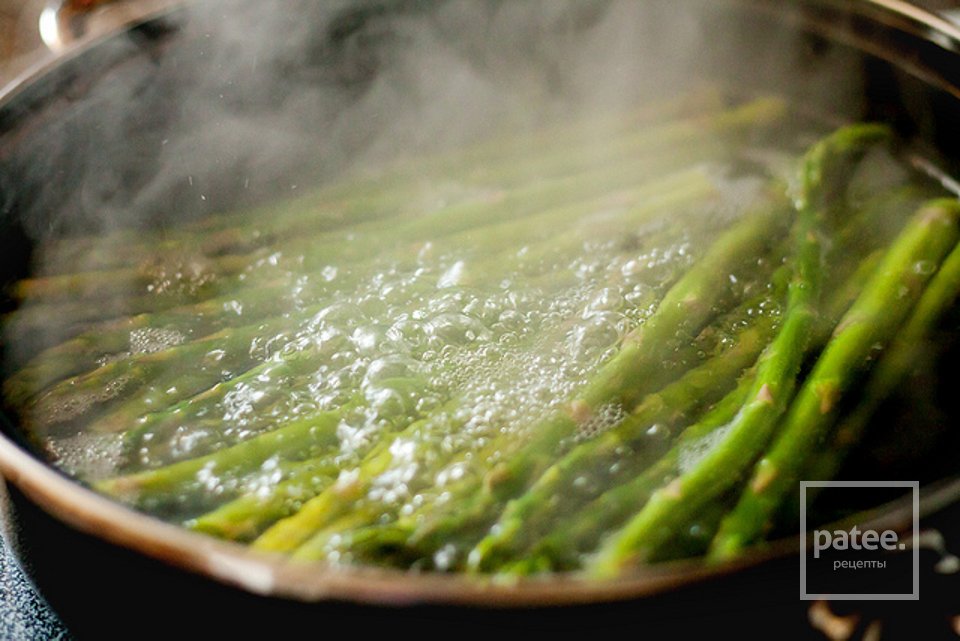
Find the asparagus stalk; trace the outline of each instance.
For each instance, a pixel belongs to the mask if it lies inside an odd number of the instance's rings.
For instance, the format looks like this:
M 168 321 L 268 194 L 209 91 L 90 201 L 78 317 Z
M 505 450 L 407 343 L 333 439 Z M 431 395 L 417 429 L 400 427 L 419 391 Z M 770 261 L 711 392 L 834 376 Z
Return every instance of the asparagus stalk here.
M 698 462 L 653 494 L 641 510 L 618 532 L 606 541 L 591 564 L 590 571 L 597 576 L 612 576 L 638 560 L 647 560 L 652 552 L 672 536 L 677 527 L 734 485 L 761 452 L 793 395 L 800 366 L 808 349 L 811 330 L 816 322 L 822 276 L 821 224 L 849 172 L 849 168 L 872 145 L 889 137 L 889 130 L 883 126 L 866 124 L 842 128 L 814 145 L 801 161 L 797 224 L 796 275 L 789 288 L 787 309 L 783 324 L 777 336 L 764 352 L 758 365 L 757 377 L 747 402 L 728 427 L 719 443 Z
M 284 278 L 279 284 L 249 288 L 237 296 L 221 297 L 156 315 L 144 314 L 92 330 L 41 354 L 8 381 L 6 385 L 9 398 L 21 405 L 38 390 L 62 376 L 75 374 L 106 356 L 126 348 L 132 331 L 171 327 L 183 328 L 183 335 L 203 335 L 243 321 L 250 322 L 276 310 L 277 296 L 286 295 L 295 287 Z M 577 230 L 562 233 L 562 238 L 552 243 L 549 232 L 542 241 L 545 229 L 556 234 L 557 226 L 575 220 L 592 209 L 623 208 L 627 210 L 607 217 L 629 226 L 635 225 L 655 214 L 707 198 L 715 194 L 714 181 L 701 170 L 694 168 L 611 195 L 603 196 L 588 204 L 556 207 L 520 220 L 484 226 L 476 232 L 469 230 L 453 235 L 435 251 L 443 251 L 442 247 L 471 247 L 473 251 L 492 253 L 469 270 L 488 279 L 519 259 L 511 251 L 502 249 L 518 239 L 536 240 L 529 254 L 522 259 L 525 263 L 544 251 L 536 249 L 536 242 L 566 252 L 583 244 Z M 324 300 L 324 289 L 334 294 L 375 269 L 374 264 L 358 271 L 354 277 L 341 277 L 335 285 L 325 283 L 299 295 Z M 420 253 L 419 246 L 415 245 L 395 253 L 396 258 L 415 264 Z M 129 425 L 130 416 L 124 416 L 121 422 Z M 227 310 L 244 309 L 243 315 Z
M 99 300 L 79 300 L 33 303 L 28 301 L 14 312 L 3 318 L 4 333 L 19 340 L 28 340 L 37 345 L 38 350 L 68 340 L 90 328 L 94 323 L 136 315 L 148 310 L 159 310 L 187 305 L 196 302 L 196 297 L 183 292 L 176 292 L 162 296 L 148 294 Z M 218 294 L 211 291 L 212 296 Z
M 284 497 L 289 490 L 284 487 L 277 487 L 277 496 L 267 496 L 261 501 L 269 507 L 261 514 L 255 514 L 255 501 L 239 499 L 234 506 L 227 506 L 223 509 L 195 521 L 194 525 L 207 531 L 216 533 L 222 536 L 233 536 L 235 532 L 244 535 L 257 530 L 279 518 L 280 514 L 273 507 L 286 504 Z M 312 484 L 306 492 L 302 484 L 293 482 L 289 489 L 294 492 L 302 499 L 311 498 L 314 493 L 324 488 L 324 484 Z M 336 528 L 332 527 L 328 530 L 336 532 Z M 350 522 L 359 520 L 355 518 Z M 371 519 L 376 517 L 372 514 Z
M 953 200 L 937 200 L 920 209 L 890 249 L 877 272 L 857 301 L 840 322 L 832 340 L 818 360 L 785 420 L 781 433 L 754 469 L 751 478 L 734 511 L 725 518 L 711 547 L 710 558 L 723 561 L 734 556 L 764 533 L 769 526 L 771 517 L 786 495 L 795 489 L 798 474 L 809 454 L 825 436 L 836 418 L 838 404 L 861 372 L 875 345 L 889 343 L 921 293 L 924 285 L 958 239 L 957 223 L 960 218 L 960 203 Z
M 187 521 L 185 525 L 191 529 L 221 538 L 242 541 L 249 541 L 258 535 L 269 525 L 298 511 L 304 502 L 315 496 L 335 482 L 340 466 L 324 459 L 319 462 L 310 460 L 299 464 L 282 482 L 271 488 L 242 496 L 198 517 Z
M 595 498 L 607 487 L 625 482 L 648 464 L 668 441 L 664 439 L 640 442 L 645 432 L 655 427 L 661 431 L 669 431 L 669 426 L 694 416 L 704 406 L 708 406 L 727 393 L 744 370 L 753 364 L 773 330 L 772 318 L 764 316 L 740 333 L 732 347 L 688 372 L 678 380 L 657 392 L 647 395 L 622 423 L 610 431 L 576 446 L 543 472 L 524 494 L 508 502 L 492 531 L 469 553 L 468 566 L 473 572 L 491 570 L 518 555 L 553 525 L 560 514 L 567 515 L 580 505 Z
M 489 491 L 494 491 L 512 476 L 518 481 L 549 461 L 561 440 L 570 435 L 604 405 L 614 403 L 629 407 L 635 403 L 642 392 L 637 391 L 644 379 L 655 380 L 657 369 L 671 359 L 678 344 L 689 341 L 715 314 L 713 306 L 731 286 L 728 274 L 747 257 L 758 256 L 776 234 L 782 223 L 781 209 L 768 205 L 740 221 L 724 234 L 698 263 L 671 288 L 653 316 L 638 331 L 627 337 L 618 355 L 606 365 L 579 397 L 529 432 L 535 436 L 535 444 L 525 449 L 525 456 L 518 456 L 493 471 L 488 479 Z M 353 498 L 365 493 L 373 479 L 387 469 L 392 461 L 389 446 L 385 445 L 353 477 L 348 491 L 336 486 L 308 502 L 299 513 L 274 525 L 253 543 L 256 548 L 275 551 L 292 551 L 346 510 Z M 645 355 L 640 343 L 654 347 Z
M 726 277 L 718 278 L 716 269 L 727 275 L 735 262 L 734 256 L 743 255 L 733 250 L 748 239 L 762 245 L 766 236 L 773 235 L 779 222 L 775 203 L 773 208 L 746 219 L 733 230 L 728 230 L 701 261 L 670 290 L 654 314 L 641 329 L 652 328 L 645 336 L 650 337 L 660 331 L 666 333 L 671 331 L 663 318 L 675 314 L 677 305 L 693 302 L 690 293 L 702 291 L 703 279 L 723 280 L 717 288 L 707 288 L 710 301 L 700 307 L 700 311 L 692 310 L 690 332 L 694 332 L 716 312 L 730 282 Z M 456 509 L 438 508 L 430 509 L 427 514 L 405 519 L 390 530 L 395 538 L 398 531 L 405 531 L 409 549 L 432 550 L 456 534 L 493 518 L 503 500 L 488 473 L 485 486 L 480 488 L 482 479 L 469 475 L 445 492 L 455 498 L 448 503 Z M 551 462 L 564 441 L 576 431 L 578 424 L 546 421 L 547 429 L 538 425 L 523 432 L 534 435 L 531 441 L 507 457 L 508 462 L 493 472 L 505 475 L 528 475 L 532 479 Z M 676 359 L 678 353 L 664 351 L 655 367 L 661 372 L 647 371 L 644 383 L 649 387 L 669 371 L 666 364 L 687 359 Z M 478 459 L 485 460 L 511 449 L 512 445 L 500 439 L 492 442 Z M 634 390 L 634 398 L 620 400 L 624 407 L 631 407 L 639 395 Z M 689 348 L 689 341 L 673 334 L 672 339 Z M 318 540 L 309 546 L 315 550 L 323 547 Z M 305 549 L 297 553 L 302 556 L 310 554 Z M 566 412 L 558 414 L 562 418 L 569 416 Z M 621 363 L 636 365 L 624 359 Z M 724 257 L 731 262 L 723 265 Z M 624 383 L 624 389 L 629 389 L 629 383 Z M 665 323 L 657 330 L 657 323 Z
M 234 370 L 242 369 L 245 361 L 218 363 L 219 369 L 195 369 L 188 378 L 183 376 L 167 359 L 176 359 L 178 354 L 192 357 L 196 350 L 190 349 L 191 343 L 173 348 L 164 353 L 148 357 L 150 362 L 155 362 L 165 353 L 165 371 L 173 374 L 162 374 L 145 387 L 146 391 L 129 400 L 121 402 L 91 424 L 89 428 L 98 431 L 122 431 L 137 425 L 131 436 L 131 443 L 142 441 L 145 435 L 156 435 L 164 426 L 177 427 L 189 416 L 210 411 L 211 404 L 223 399 L 230 391 L 253 381 L 294 377 L 311 372 L 326 360 L 335 346 L 325 344 L 307 354 L 296 352 L 292 358 L 284 358 L 263 363 L 228 381 L 220 383 L 220 369 L 228 367 Z M 666 210 L 691 199 L 698 199 L 712 192 L 712 185 L 700 172 L 687 173 L 677 176 L 677 188 L 670 187 L 671 180 L 664 185 L 665 192 L 661 198 L 657 196 L 617 217 L 620 222 L 633 224 L 655 212 Z M 494 275 L 504 268 L 505 256 L 495 255 L 480 264 L 487 266 L 481 271 Z M 568 237 L 549 244 L 575 246 L 583 241 L 578 238 Z M 282 318 L 274 321 L 278 326 L 292 328 L 295 324 L 294 320 Z M 242 335 L 251 328 L 257 333 L 265 333 L 263 326 L 251 326 L 246 330 L 237 331 Z M 113 363 L 105 369 L 111 375 L 118 365 Z M 235 350 L 242 356 L 247 355 L 243 349 Z M 549 280 L 556 280 L 556 275 L 548 275 Z M 280 393 L 281 387 L 275 386 L 276 393 Z M 194 396 L 189 396 L 199 390 L 204 390 Z M 51 392 L 54 399 L 59 397 Z M 209 339 L 201 342 L 209 344 Z M 155 408 L 168 408 L 159 411 Z
M 873 372 L 854 412 L 843 420 L 832 438 L 832 446 L 819 453 L 812 465 L 809 479 L 828 479 L 835 478 L 852 446 L 861 440 L 863 434 L 881 402 L 890 395 L 914 365 L 918 347 L 929 335 L 960 296 L 960 245 L 947 257 L 926 287 L 905 325 L 900 329 Z
M 80 418 L 87 417 L 127 398 L 125 407 L 136 406 L 138 414 L 124 413 L 127 419 L 148 411 L 153 406 L 165 407 L 170 399 L 202 390 L 231 370 L 239 367 L 246 369 L 253 360 L 250 348 L 252 342 L 265 331 L 276 334 L 289 329 L 281 318 L 273 324 L 247 327 L 241 330 L 217 332 L 202 339 L 175 346 L 163 351 L 107 363 L 84 375 L 62 381 L 39 397 L 24 410 L 23 415 L 35 433 L 42 434 L 64 424 L 68 425 Z M 131 427 L 125 421 L 107 421 L 105 429 L 114 431 Z M 194 363 L 187 371 L 172 366 L 180 362 Z M 152 393 L 141 393 L 131 396 L 136 389 L 142 392 L 152 383 Z
M 230 254 L 211 259 L 188 256 L 181 258 L 175 255 L 144 261 L 133 267 L 118 268 L 107 271 L 85 271 L 23 279 L 13 286 L 11 293 L 16 300 L 33 302 L 63 299 L 95 299 L 153 293 L 160 296 L 167 291 L 209 291 L 215 280 L 241 272 L 250 265 L 250 256 Z
M 666 541 L 658 547 L 653 549 L 650 554 L 650 562 L 657 563 L 703 556 L 707 551 L 720 522 L 736 501 L 736 494 L 728 494 L 722 496 L 707 506 L 688 521 L 684 523 L 678 528 L 676 537 Z
M 716 88 L 705 88 L 642 107 L 629 114 L 612 114 L 596 120 L 563 124 L 528 134 L 495 139 L 460 150 L 425 158 L 407 159 L 389 168 L 324 186 L 305 196 L 281 204 L 273 203 L 240 213 L 213 215 L 174 233 L 164 229 L 143 239 L 144 230 L 116 232 L 107 238 L 74 238 L 53 247 L 44 262 L 56 266 L 84 264 L 87 269 L 104 269 L 140 261 L 146 256 L 179 248 L 196 246 L 196 253 L 211 256 L 277 242 L 298 233 L 327 229 L 398 211 L 399 203 L 418 203 L 426 175 L 431 183 L 442 183 L 446 178 L 479 180 L 503 186 L 521 184 L 531 179 L 543 177 L 542 163 L 561 165 L 556 173 L 576 172 L 593 161 L 593 156 L 582 157 L 577 152 L 587 146 L 595 151 L 615 140 L 620 148 L 625 134 L 653 130 L 666 119 L 682 118 L 691 125 L 702 122 L 709 131 L 710 117 L 723 106 Z
M 135 507 L 178 521 L 186 527 L 192 527 L 196 520 L 207 514 L 224 513 L 236 516 L 236 512 L 228 512 L 225 508 L 246 502 L 269 515 L 271 509 L 285 513 L 298 509 L 297 488 L 308 489 L 314 485 L 328 485 L 336 479 L 340 467 L 336 447 L 324 454 L 303 461 L 295 457 L 280 460 L 276 457 L 269 458 L 256 469 L 246 470 L 231 470 L 224 474 L 209 477 L 200 472 L 194 479 L 177 486 L 142 492 L 137 499 Z M 278 497 L 284 489 L 283 502 L 273 505 L 267 497 Z M 255 532 L 251 534 L 238 540 L 249 540 Z M 256 518 L 263 518 L 264 514 L 257 513 Z
M 738 381 L 737 386 L 695 423 L 684 430 L 670 450 L 649 468 L 628 482 L 607 490 L 561 523 L 532 547 L 527 555 L 531 562 L 523 565 L 503 566 L 501 573 L 547 569 L 562 570 L 578 568 L 582 565 L 584 555 L 595 548 L 606 532 L 621 525 L 638 507 L 647 503 L 653 493 L 665 480 L 675 475 L 685 459 L 707 446 L 736 415 L 747 399 L 754 384 L 755 372 L 749 372 Z
M 255 437 L 223 450 L 205 456 L 184 461 L 165 467 L 100 481 L 93 485 L 96 490 L 132 504 L 139 504 L 170 495 L 182 495 L 184 490 L 192 484 L 217 483 L 223 478 L 235 478 L 256 469 L 269 459 L 284 460 L 304 460 L 328 452 L 338 444 L 337 428 L 344 414 L 355 406 L 348 405 L 341 408 L 292 422 L 278 429 Z

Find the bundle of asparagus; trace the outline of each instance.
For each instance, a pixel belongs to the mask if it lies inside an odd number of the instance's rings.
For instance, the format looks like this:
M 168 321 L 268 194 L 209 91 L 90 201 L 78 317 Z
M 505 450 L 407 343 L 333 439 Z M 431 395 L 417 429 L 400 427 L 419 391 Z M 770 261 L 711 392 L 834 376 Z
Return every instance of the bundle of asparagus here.
M 6 402 L 65 469 L 101 492 L 195 530 L 298 559 L 518 575 L 569 569 L 612 577 L 637 563 L 694 555 L 723 561 L 762 541 L 778 523 L 801 478 L 834 478 L 879 404 L 913 366 L 913 344 L 936 327 L 960 292 L 960 206 L 900 167 L 892 171 L 891 132 L 877 123 L 845 126 L 803 149 L 811 126 L 784 127 L 794 115 L 775 97 L 734 104 L 711 90 L 617 116 L 510 138 L 344 180 L 292 202 L 211 218 L 173 231 L 124 232 L 50 242 L 34 277 L 13 286 L 22 307 L 6 321 L 6 341 L 29 337 L 38 350 L 3 384 Z M 111 465 L 89 465 L 109 451 Z

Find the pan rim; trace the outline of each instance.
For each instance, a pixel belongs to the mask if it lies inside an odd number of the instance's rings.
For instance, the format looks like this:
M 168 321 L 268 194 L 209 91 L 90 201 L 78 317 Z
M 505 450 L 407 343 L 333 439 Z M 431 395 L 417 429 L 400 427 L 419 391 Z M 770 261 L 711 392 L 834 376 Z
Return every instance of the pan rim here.
M 403 606 L 424 604 L 514 608 L 574 605 L 637 599 L 745 569 L 799 552 L 806 538 L 802 535 L 776 540 L 733 561 L 710 566 L 698 559 L 643 566 L 616 579 L 595 580 L 576 573 L 561 573 L 506 582 L 498 578 L 428 572 L 420 573 L 381 567 L 340 567 L 320 562 L 303 563 L 250 549 L 238 543 L 215 539 L 157 519 L 102 496 L 57 471 L 0 433 L 0 472 L 42 510 L 76 530 L 180 568 L 259 595 L 309 602 L 342 601 L 389 606 Z M 860 514 L 868 517 L 862 527 L 908 532 L 912 526 L 912 496 L 906 496 Z M 925 516 L 956 500 L 960 492 L 960 476 L 953 476 L 921 489 L 920 516 Z

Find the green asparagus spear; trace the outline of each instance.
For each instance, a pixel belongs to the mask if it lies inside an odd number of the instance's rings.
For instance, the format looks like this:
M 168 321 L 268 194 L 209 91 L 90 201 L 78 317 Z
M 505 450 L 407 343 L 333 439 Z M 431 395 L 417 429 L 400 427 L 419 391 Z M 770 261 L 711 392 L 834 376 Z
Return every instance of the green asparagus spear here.
M 960 203 L 953 200 L 938 200 L 919 210 L 890 249 L 875 275 L 857 301 L 841 321 L 831 342 L 820 357 L 790 410 L 778 438 L 756 466 L 751 478 L 734 511 L 725 518 L 711 548 L 711 559 L 721 560 L 733 557 L 764 533 L 772 515 L 786 494 L 794 490 L 798 474 L 809 454 L 824 437 L 835 419 L 837 405 L 862 370 L 876 345 L 888 343 L 923 291 L 923 286 L 959 238 L 957 223 L 960 218 Z
M 404 160 L 391 167 L 324 186 L 307 195 L 279 204 L 275 203 L 238 213 L 213 215 L 174 231 L 161 230 L 144 238 L 145 230 L 116 232 L 108 237 L 74 238 L 51 247 L 43 262 L 45 266 L 75 271 L 79 265 L 86 269 L 106 269 L 139 262 L 146 256 L 166 254 L 172 250 L 191 248 L 190 253 L 212 256 L 274 243 L 293 236 L 399 213 L 404 208 L 416 210 L 426 183 L 441 184 L 453 180 L 512 186 L 553 174 L 574 173 L 594 162 L 605 146 L 625 147 L 624 137 L 640 135 L 642 143 L 656 143 L 657 135 L 649 133 L 665 128 L 661 123 L 679 119 L 689 127 L 703 126 L 702 134 L 723 125 L 713 125 L 710 117 L 722 108 L 722 98 L 715 88 L 707 88 L 644 106 L 628 114 L 612 114 L 594 121 L 567 123 L 516 137 L 498 138 L 464 149 L 429 157 Z M 468 197 L 473 190 L 467 186 L 458 194 L 444 188 L 428 190 L 433 200 Z M 669 125 L 666 130 L 677 130 L 678 123 Z
M 896 387 L 916 362 L 916 354 L 923 340 L 928 337 L 937 324 L 960 296 L 960 245 L 950 253 L 926 287 L 908 321 L 897 333 L 893 341 L 870 376 L 868 383 L 854 412 L 843 420 L 833 436 L 830 447 L 819 453 L 808 478 L 815 480 L 835 478 L 852 446 L 859 442 L 878 406 Z
M 709 197 L 715 192 L 712 179 L 700 169 L 685 170 L 659 180 L 603 197 L 589 204 L 554 208 L 520 220 L 484 226 L 477 232 L 470 230 L 451 236 L 441 247 L 470 247 L 473 252 L 486 252 L 488 256 L 471 267 L 469 271 L 482 274 L 487 280 L 518 260 L 528 263 L 546 252 L 531 244 L 531 250 L 520 259 L 502 248 L 519 239 L 547 236 L 539 242 L 559 251 L 569 251 L 582 245 L 582 238 L 577 230 L 563 232 L 563 237 L 552 243 L 550 232 L 556 233 L 557 225 L 576 220 L 593 207 L 602 212 L 613 207 L 616 215 L 605 215 L 594 221 L 593 233 L 602 233 L 602 225 L 618 221 L 629 228 L 656 214 Z M 200 336 L 243 321 L 250 322 L 267 313 L 276 313 L 277 296 L 295 288 L 284 280 L 281 284 L 248 288 L 246 295 L 211 300 L 156 315 L 145 314 L 104 327 L 98 327 L 40 355 L 5 383 L 10 400 L 22 403 L 54 378 L 71 374 L 127 347 L 133 332 L 176 327 L 178 336 Z M 300 285 L 296 288 L 303 297 L 315 298 L 325 289 L 334 294 L 358 279 L 342 277 L 336 285 L 312 291 Z M 396 255 L 415 264 L 421 252 L 415 245 Z M 114 422 L 127 427 L 137 415 L 127 411 Z M 317 309 L 315 303 L 307 311 L 296 314 L 306 318 L 310 309 Z M 377 271 L 372 264 L 367 271 Z
M 670 425 L 696 414 L 698 408 L 709 405 L 728 392 L 743 371 L 752 364 L 765 345 L 772 330 L 772 319 L 765 316 L 741 332 L 733 346 L 721 354 L 688 372 L 678 380 L 659 391 L 648 395 L 621 424 L 610 431 L 576 446 L 545 471 L 524 494 L 508 502 L 491 533 L 478 543 L 469 556 L 469 568 L 475 571 L 486 571 L 497 567 L 522 551 L 554 524 L 559 514 L 566 515 L 581 504 L 593 499 L 606 487 L 624 482 L 648 464 L 659 448 L 649 442 L 637 443 L 647 430 L 669 431 Z M 667 439 L 659 439 L 661 446 L 667 443 Z
M 565 520 L 533 546 L 527 556 L 536 562 L 520 567 L 561 570 L 577 569 L 582 566 L 583 556 L 593 550 L 607 532 L 619 526 L 641 506 L 648 502 L 654 492 L 665 480 L 674 476 L 687 458 L 694 456 L 713 441 L 725 426 L 736 416 L 754 385 L 755 373 L 749 372 L 740 379 L 735 388 L 698 421 L 684 430 L 669 451 L 648 469 L 625 484 L 609 489 Z M 515 566 L 510 572 L 522 569 Z
M 163 402 L 153 402 L 149 407 L 142 402 L 153 398 L 141 395 L 121 405 L 91 424 L 90 429 L 101 431 L 111 431 L 129 429 L 136 424 L 129 439 L 133 449 L 148 435 L 154 436 L 168 428 L 177 428 L 192 416 L 208 412 L 211 405 L 221 399 L 232 390 L 253 381 L 272 380 L 292 377 L 311 372 L 329 356 L 331 350 L 322 346 L 310 354 L 297 353 L 295 358 L 268 361 L 230 380 L 217 385 L 161 411 L 142 417 L 143 412 L 151 407 L 164 406 Z M 668 194 L 663 197 L 633 208 L 616 218 L 623 224 L 633 224 L 655 212 L 662 211 L 677 203 L 705 195 L 712 189 L 708 182 L 683 180 L 691 188 L 684 193 Z M 480 271 L 494 275 L 504 261 L 498 254 L 484 263 L 488 266 Z M 150 388 L 158 389 L 169 399 L 171 386 L 163 382 L 162 377 L 159 383 L 151 383 Z M 554 245 L 571 244 L 572 238 L 550 243 Z M 176 393 L 180 394 L 188 389 L 181 385 L 176 388 Z M 212 374 L 206 377 L 214 383 L 218 378 Z M 274 388 L 279 395 L 283 388 L 275 384 Z M 582 244 L 580 237 L 576 236 L 574 245 Z M 548 279 L 555 280 L 557 276 L 550 274 Z M 599 231 L 595 224 L 594 230 Z
M 186 526 L 197 531 L 226 539 L 248 541 L 258 535 L 269 525 L 298 511 L 304 502 L 312 498 L 331 485 L 339 472 L 339 466 L 335 463 L 328 463 L 324 460 L 303 462 L 276 486 L 242 496 L 211 511 L 187 522 Z
M 780 332 L 761 357 L 755 382 L 748 401 L 726 429 L 723 437 L 709 453 L 666 486 L 656 491 L 636 516 L 604 544 L 591 564 L 590 571 L 597 576 L 613 576 L 637 560 L 647 560 L 651 552 L 672 536 L 677 526 L 734 485 L 761 452 L 792 397 L 800 366 L 809 346 L 810 333 L 816 322 L 822 276 L 821 223 L 842 188 L 850 168 L 870 146 L 889 137 L 888 128 L 867 124 L 842 128 L 814 145 L 801 162 L 799 192 L 797 197 L 798 221 L 797 227 L 796 276 L 790 284 L 787 309 Z
M 256 469 L 268 459 L 287 460 L 304 460 L 329 451 L 338 444 L 337 428 L 344 413 L 352 409 L 352 404 L 341 408 L 292 422 L 279 429 L 262 434 L 226 449 L 205 456 L 184 461 L 165 467 L 101 481 L 94 484 L 95 489 L 129 503 L 136 504 L 167 495 L 182 493 L 191 483 L 220 482 L 221 477 L 234 477 Z
M 60 299 L 97 299 L 121 296 L 126 297 L 152 293 L 161 296 L 170 291 L 175 292 L 209 290 L 214 280 L 239 273 L 250 265 L 250 257 L 246 255 L 226 255 L 213 258 L 202 258 L 174 254 L 163 259 L 142 262 L 134 267 L 120 268 L 108 271 L 89 271 L 24 279 L 14 285 L 11 294 L 19 300 L 33 303 Z
M 268 524 L 281 516 L 272 508 L 285 504 L 286 488 L 280 487 L 276 496 L 264 497 L 261 502 L 269 507 L 261 514 L 256 514 L 255 506 L 258 502 L 243 499 L 236 501 L 234 506 L 230 506 L 197 520 L 194 525 L 208 531 L 217 533 L 222 536 L 232 536 L 234 532 L 245 533 L 257 530 L 262 524 Z M 301 484 L 293 482 L 290 489 L 301 498 L 311 498 L 313 492 L 325 486 L 312 484 L 306 492 Z M 691 384 L 705 386 L 707 382 L 699 379 L 707 378 L 712 374 L 716 376 L 716 372 L 701 371 L 701 376 L 687 379 Z M 755 341 L 747 336 L 742 345 L 732 351 L 735 358 L 742 350 L 749 349 Z M 756 299 L 751 302 L 755 305 L 761 299 Z M 660 405 L 651 401 L 650 405 Z M 732 320 L 729 324 L 736 325 Z M 332 526 L 329 530 L 336 531 Z
M 528 456 L 512 458 L 506 465 L 493 471 L 489 486 L 502 485 L 510 475 L 527 475 L 537 466 L 548 462 L 560 441 L 575 432 L 579 424 L 588 420 L 590 415 L 610 403 L 632 406 L 642 392 L 637 391 L 641 380 L 655 378 L 655 370 L 671 357 L 679 342 L 689 341 L 715 314 L 713 307 L 730 285 L 729 274 L 736 265 L 759 254 L 783 223 L 782 209 L 769 205 L 746 217 L 722 236 L 698 264 L 673 287 L 661 303 L 656 314 L 643 325 L 641 330 L 628 337 L 619 354 L 610 361 L 574 402 L 528 433 L 535 435 L 535 445 L 524 449 Z M 276 551 L 289 551 L 298 547 L 318 530 L 344 512 L 352 498 L 363 494 L 373 478 L 389 467 L 391 460 L 389 446 L 385 447 L 360 468 L 344 503 L 344 493 L 338 486 L 309 501 L 301 512 L 277 524 L 254 542 L 255 547 Z M 644 355 L 640 343 L 655 348 Z

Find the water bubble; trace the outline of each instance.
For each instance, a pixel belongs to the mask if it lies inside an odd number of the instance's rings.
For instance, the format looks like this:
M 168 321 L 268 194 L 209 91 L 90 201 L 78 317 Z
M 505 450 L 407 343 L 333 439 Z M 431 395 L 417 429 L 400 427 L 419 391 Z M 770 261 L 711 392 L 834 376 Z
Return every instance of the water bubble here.
M 450 288 L 461 284 L 464 280 L 467 273 L 466 264 L 463 260 L 459 260 L 449 267 L 439 278 L 437 285 L 438 289 Z
M 369 325 L 362 327 L 357 327 L 351 336 L 351 341 L 359 354 L 368 355 L 375 353 L 386 339 L 389 328 L 383 325 Z
M 148 327 L 131 330 L 129 337 L 129 350 L 132 355 L 149 354 L 159 352 L 181 344 L 186 340 L 186 336 L 178 330 L 170 328 L 158 328 Z
M 933 261 L 927 260 L 920 260 L 915 263 L 913 267 L 916 274 L 926 276 L 932 274 L 936 269 L 936 265 Z
M 448 313 L 438 315 L 427 323 L 426 329 L 428 336 L 436 340 L 442 345 L 461 345 L 478 341 L 487 340 L 490 336 L 490 332 L 481 322 L 462 314 Z
M 607 313 L 597 313 L 576 325 L 571 329 L 567 343 L 570 350 L 574 355 L 583 358 L 592 358 L 608 348 L 617 344 L 626 329 L 623 317 L 619 315 Z
M 324 323 L 330 325 L 340 325 L 342 326 L 356 323 L 360 320 L 367 320 L 362 311 L 357 305 L 350 302 L 337 302 L 326 307 L 313 316 L 311 323 L 317 325 Z
M 618 403 L 610 403 L 597 408 L 587 420 L 581 423 L 578 427 L 576 438 L 579 441 L 591 439 L 619 425 L 626 418 L 627 414 L 622 405 Z
M 407 356 L 399 354 L 393 354 L 376 359 L 370 362 L 365 375 L 365 382 L 375 382 L 393 378 L 408 378 L 419 373 L 421 369 L 419 362 L 416 360 Z
M 618 289 L 611 287 L 605 287 L 598 292 L 588 304 L 584 312 L 584 317 L 589 317 L 595 314 L 617 310 L 621 308 L 624 302 L 624 298 Z
M 648 428 L 645 432 L 645 436 L 650 439 L 655 441 L 662 442 L 668 441 L 671 435 L 671 430 L 669 426 L 661 423 L 655 423 Z
M 215 349 L 206 353 L 203 358 L 204 364 L 208 366 L 214 365 L 222 361 L 227 354 L 226 350 L 220 349 Z
M 514 332 L 522 329 L 523 325 L 524 317 L 520 312 L 515 309 L 506 309 L 500 313 L 497 319 L 497 327 L 498 331 Z
M 396 321 L 387 331 L 385 336 L 391 341 L 400 347 L 410 351 L 414 351 L 422 347 L 427 343 L 428 335 L 428 330 L 426 324 L 415 320 L 409 320 L 405 319 Z
M 338 272 L 338 268 L 332 265 L 328 265 L 321 270 L 320 274 L 324 281 L 329 282 L 333 281 L 337 276 Z
M 124 438 L 122 434 L 109 434 L 81 433 L 76 435 L 55 439 L 49 439 L 47 445 L 55 458 L 57 465 L 67 473 L 89 482 L 93 482 L 114 476 L 124 460 Z

